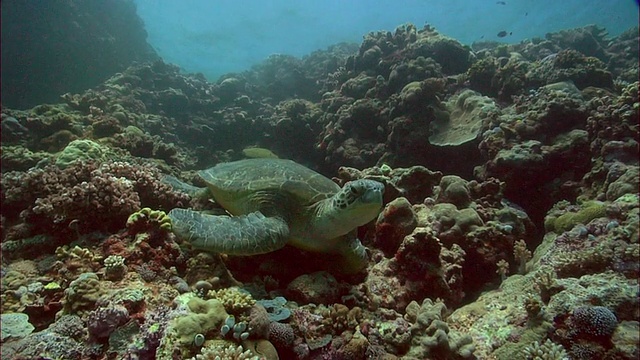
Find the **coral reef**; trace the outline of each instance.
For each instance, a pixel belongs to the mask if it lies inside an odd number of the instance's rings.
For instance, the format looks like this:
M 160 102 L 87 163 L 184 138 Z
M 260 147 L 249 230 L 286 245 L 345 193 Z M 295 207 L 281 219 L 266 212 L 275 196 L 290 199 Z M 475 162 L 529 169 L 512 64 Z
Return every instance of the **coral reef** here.
M 276 54 L 252 69 L 209 82 L 201 75 L 181 74 L 179 67 L 159 61 L 135 63 L 91 90 L 63 95 L 60 104 L 43 104 L 22 111 L 3 106 L 1 113 L 2 299 L 2 358 L 312 359 L 638 359 L 638 279 L 640 272 L 638 169 L 638 29 L 611 38 L 598 26 L 564 30 L 515 44 L 479 42 L 467 47 L 427 26 L 405 24 L 395 30 L 368 33 L 360 45 L 339 44 L 300 59 Z M 312 167 L 342 186 L 353 179 L 373 179 L 385 185 L 383 208 L 376 219 L 355 230 L 369 260 L 358 274 L 341 273 L 332 254 L 320 255 L 288 246 L 268 254 L 244 256 L 202 252 L 174 235 L 168 211 L 189 206 L 208 213 L 225 214 L 218 204 L 173 189 L 175 177 L 201 188 L 205 185 L 195 170 L 244 157 L 273 157 L 277 155 Z

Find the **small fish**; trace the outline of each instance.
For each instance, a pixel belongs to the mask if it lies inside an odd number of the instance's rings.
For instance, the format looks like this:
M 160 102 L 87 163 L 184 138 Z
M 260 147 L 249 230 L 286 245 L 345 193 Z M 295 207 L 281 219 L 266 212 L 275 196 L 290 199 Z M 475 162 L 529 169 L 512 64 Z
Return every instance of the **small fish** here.
M 512 35 L 512 32 L 508 32 L 503 30 L 504 31 L 501 31 L 496 35 L 501 38 L 508 36 L 506 35 Z
M 502 1 L 497 1 L 496 4 L 502 5 L 506 5 L 506 2 Z

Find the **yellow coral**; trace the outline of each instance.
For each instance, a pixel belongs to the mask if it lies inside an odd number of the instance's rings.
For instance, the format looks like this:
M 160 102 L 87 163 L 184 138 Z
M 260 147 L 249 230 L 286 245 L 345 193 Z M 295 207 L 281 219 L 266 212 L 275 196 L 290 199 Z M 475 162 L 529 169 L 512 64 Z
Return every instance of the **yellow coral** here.
M 206 334 L 211 332 L 215 329 L 219 329 L 227 316 L 224 308 L 220 301 L 216 299 L 204 300 L 193 296 L 187 303 L 190 313 L 174 319 L 171 325 L 178 342 L 184 346 L 191 345 L 194 341 L 197 334 Z
M 216 298 L 222 302 L 227 312 L 238 315 L 247 312 L 256 302 L 248 292 L 243 291 L 236 287 L 230 287 L 217 290 L 211 290 L 207 293 L 209 298 Z
M 66 244 L 65 246 L 59 247 L 55 250 L 55 253 L 59 259 L 68 259 L 66 258 L 75 259 L 86 260 L 90 262 L 97 262 L 101 260 L 101 256 L 95 254 L 88 249 L 80 247 L 76 245 L 76 246 L 70 249 Z
M 102 286 L 98 277 L 95 273 L 83 273 L 78 278 L 71 282 L 69 286 L 65 291 L 65 297 L 64 314 L 75 314 L 82 316 L 92 310 L 99 297 L 105 293 L 105 291 Z
M 121 280 L 125 274 L 127 269 L 124 263 L 125 262 L 125 258 L 119 255 L 110 255 L 104 260 L 105 270 L 105 277 L 110 280 Z
M 349 329 L 354 330 L 362 319 L 362 309 L 357 306 L 351 309 L 342 304 L 334 304 L 333 306 L 327 307 L 323 305 L 319 306 L 318 309 L 319 313 L 323 316 L 323 325 L 327 328 L 331 328 L 334 334 L 339 335 L 344 331 Z
M 153 210 L 147 207 L 145 207 L 130 215 L 125 226 L 129 229 L 135 229 L 156 228 L 166 232 L 170 232 L 172 228 L 171 220 L 164 211 L 157 210 Z

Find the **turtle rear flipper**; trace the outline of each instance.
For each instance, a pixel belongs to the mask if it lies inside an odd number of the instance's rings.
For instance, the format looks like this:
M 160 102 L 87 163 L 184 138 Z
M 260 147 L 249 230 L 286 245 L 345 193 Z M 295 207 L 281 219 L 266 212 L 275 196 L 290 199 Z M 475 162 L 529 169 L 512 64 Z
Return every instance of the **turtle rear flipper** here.
M 209 215 L 186 209 L 172 209 L 168 215 L 171 219 L 173 232 L 180 238 L 188 241 L 196 248 L 208 251 L 233 255 L 253 255 L 271 252 L 284 247 L 289 237 L 289 227 L 282 219 L 274 217 L 265 217 L 261 212 L 254 212 L 246 215 L 233 217 Z

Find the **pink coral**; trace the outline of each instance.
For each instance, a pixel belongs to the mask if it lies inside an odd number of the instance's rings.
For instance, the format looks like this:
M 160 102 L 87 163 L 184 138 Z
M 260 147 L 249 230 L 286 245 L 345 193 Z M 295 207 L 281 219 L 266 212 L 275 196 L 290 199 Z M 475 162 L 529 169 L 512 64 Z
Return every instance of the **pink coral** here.
M 40 169 L 32 169 L 26 172 L 14 172 L 2 175 L 3 203 L 4 212 L 16 220 L 17 214 L 21 214 L 22 219 L 57 232 L 66 231 L 70 228 L 76 231 L 114 230 L 122 227 L 129 215 L 143 206 L 166 209 L 187 203 L 189 199 L 187 195 L 173 191 L 170 186 L 162 182 L 160 172 L 151 166 L 119 162 L 107 162 L 100 164 L 92 162 L 77 162 L 64 169 L 51 165 Z
M 87 326 L 88 330 L 90 336 L 96 339 L 106 338 L 117 328 L 127 322 L 130 318 L 128 310 L 123 305 L 116 305 L 112 306 L 99 308 L 91 312 L 89 315 Z

